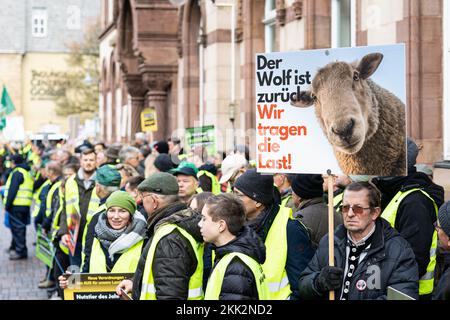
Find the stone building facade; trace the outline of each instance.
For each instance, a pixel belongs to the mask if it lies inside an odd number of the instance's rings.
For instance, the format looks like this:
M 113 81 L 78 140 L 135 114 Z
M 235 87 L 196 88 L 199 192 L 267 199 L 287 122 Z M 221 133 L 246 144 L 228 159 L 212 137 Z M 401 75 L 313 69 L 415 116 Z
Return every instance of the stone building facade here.
M 408 135 L 414 138 L 422 148 L 418 161 L 430 164 L 450 159 L 450 132 L 444 120 L 450 118 L 450 52 L 450 29 L 446 20 L 450 20 L 450 5 L 445 0 L 250 0 L 103 0 L 102 73 L 101 116 L 103 120 L 103 135 L 107 141 L 129 141 L 140 128 L 139 116 L 142 109 L 149 106 L 157 108 L 158 130 L 152 134 L 154 140 L 168 138 L 176 129 L 204 125 L 214 125 L 217 129 L 219 150 L 227 149 L 234 133 L 238 144 L 250 139 L 255 125 L 255 53 L 272 51 L 291 51 L 317 48 L 359 46 L 402 43 L 406 43 L 406 57 L 407 125 Z
M 56 116 L 54 98 L 55 89 L 52 85 L 52 76 L 57 73 L 70 71 L 66 61 L 69 53 L 68 43 L 82 41 L 84 34 L 84 26 L 99 17 L 100 5 L 99 1 L 81 0 L 60 1 L 48 0 L 30 0 L 26 1 L 2 0 L 0 27 L 2 31 L 2 41 L 0 41 L 0 85 L 5 85 L 17 110 L 7 117 L 7 126 L 5 130 L 14 133 L 34 133 L 41 132 L 68 133 L 68 118 Z

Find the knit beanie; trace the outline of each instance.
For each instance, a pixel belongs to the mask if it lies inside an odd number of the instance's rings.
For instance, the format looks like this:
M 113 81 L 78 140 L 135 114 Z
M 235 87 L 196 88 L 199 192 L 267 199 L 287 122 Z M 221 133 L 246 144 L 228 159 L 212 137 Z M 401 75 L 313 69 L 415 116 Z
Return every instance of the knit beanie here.
M 442 229 L 446 234 L 446 235 L 450 237 L 450 201 L 446 201 L 440 208 L 438 213 L 438 217 L 439 223 Z
M 165 153 L 161 153 L 155 158 L 154 162 L 154 166 L 161 172 L 167 172 L 175 167 L 175 166 L 172 161 L 170 156 L 169 155 Z
M 294 180 L 291 185 L 293 192 L 298 196 L 303 199 L 312 199 L 318 197 L 323 197 L 323 183 L 324 181 L 322 175 L 318 174 L 298 174 Z
M 169 151 L 169 146 L 167 142 L 165 141 L 157 141 L 153 146 L 153 148 L 161 154 L 162 153 L 163 153 L 167 154 Z
M 416 170 L 415 166 L 417 157 L 419 152 L 418 146 L 416 144 L 412 139 L 408 137 L 407 140 L 407 166 L 408 172 L 415 172 Z
M 97 169 L 96 174 L 96 181 L 100 184 L 104 186 L 114 186 L 119 187 L 121 182 L 121 176 L 119 172 L 114 166 L 110 165 L 104 165 Z
M 256 169 L 250 169 L 240 176 L 239 176 L 234 185 L 235 189 L 236 188 L 250 198 L 256 201 L 265 205 L 269 205 L 273 203 L 274 197 L 274 181 L 272 175 L 263 175 L 256 172 Z
M 124 191 L 115 191 L 108 197 L 106 201 L 106 205 L 107 209 L 111 208 L 112 207 L 119 207 L 124 209 L 128 211 L 132 216 L 135 212 L 137 207 L 135 201 L 131 195 Z

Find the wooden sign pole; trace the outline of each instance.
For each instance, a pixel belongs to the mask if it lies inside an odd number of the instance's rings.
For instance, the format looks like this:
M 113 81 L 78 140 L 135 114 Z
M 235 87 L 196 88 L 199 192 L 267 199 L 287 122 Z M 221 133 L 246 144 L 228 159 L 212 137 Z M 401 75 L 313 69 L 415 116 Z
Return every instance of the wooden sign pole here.
M 329 249 L 329 266 L 334 266 L 334 210 L 333 201 L 334 193 L 333 195 L 334 183 L 334 178 L 331 172 L 331 170 L 327 170 L 328 178 L 327 176 L 328 188 L 328 235 L 329 243 L 328 241 Z M 335 300 L 335 292 L 330 290 L 329 295 L 329 300 Z

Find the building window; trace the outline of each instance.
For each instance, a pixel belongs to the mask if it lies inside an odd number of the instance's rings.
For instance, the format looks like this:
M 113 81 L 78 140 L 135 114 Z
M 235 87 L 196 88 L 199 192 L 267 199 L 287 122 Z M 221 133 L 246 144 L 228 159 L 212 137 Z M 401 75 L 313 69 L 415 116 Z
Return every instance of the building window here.
M 450 21 L 449 23 L 450 15 L 450 3 L 447 1 L 443 1 L 444 8 L 443 17 L 443 31 L 444 35 L 443 39 L 444 43 L 443 44 L 444 71 L 443 79 L 444 77 L 443 89 L 443 121 L 444 139 L 443 143 L 444 147 L 444 160 L 450 160 L 450 125 L 448 121 L 450 117 L 450 30 Z
M 265 26 L 265 52 L 271 52 L 275 51 L 276 43 L 276 0 L 265 0 L 265 13 L 263 22 Z
M 33 8 L 32 11 L 32 36 L 35 37 L 46 37 L 47 35 L 47 9 L 45 8 Z
M 332 0 L 332 47 L 348 47 L 355 46 L 355 38 L 356 30 L 355 25 L 356 7 L 355 0 Z

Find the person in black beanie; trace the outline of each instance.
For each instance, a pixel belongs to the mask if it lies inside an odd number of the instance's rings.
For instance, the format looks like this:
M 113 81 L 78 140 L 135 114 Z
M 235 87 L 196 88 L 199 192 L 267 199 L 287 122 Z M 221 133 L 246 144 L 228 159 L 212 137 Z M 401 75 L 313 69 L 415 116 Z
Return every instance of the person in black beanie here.
M 440 244 L 439 249 L 443 250 L 444 262 L 441 267 L 439 280 L 433 292 L 432 296 L 433 300 L 450 300 L 450 200 L 442 205 L 439 209 L 438 215 L 438 219 L 435 225 Z
M 172 162 L 171 158 L 168 154 L 164 153 L 161 153 L 155 158 L 154 163 L 155 168 L 159 170 L 161 172 L 167 172 L 175 167 L 174 163 Z
M 328 207 L 323 198 L 323 179 L 321 174 L 297 174 L 292 183 L 293 199 L 297 209 L 297 212 L 293 215 L 302 221 L 310 231 L 312 243 L 317 247 L 320 241 L 328 232 Z M 335 211 L 334 212 L 334 226 L 335 228 L 342 223 L 342 216 Z
M 169 150 L 169 146 L 167 142 L 165 141 L 159 141 L 155 143 L 154 143 L 153 147 L 152 145 L 153 150 L 157 152 L 157 154 L 168 154 Z
M 292 218 L 292 209 L 280 206 L 281 196 L 274 184 L 273 176 L 257 173 L 255 169 L 249 169 L 235 181 L 233 192 L 243 201 L 246 211 L 247 225 L 253 228 L 265 243 L 267 260 L 262 267 L 270 285 L 270 296 L 272 300 L 298 299 L 298 280 L 301 273 L 306 267 L 314 254 L 314 250 L 306 227 L 298 220 Z

